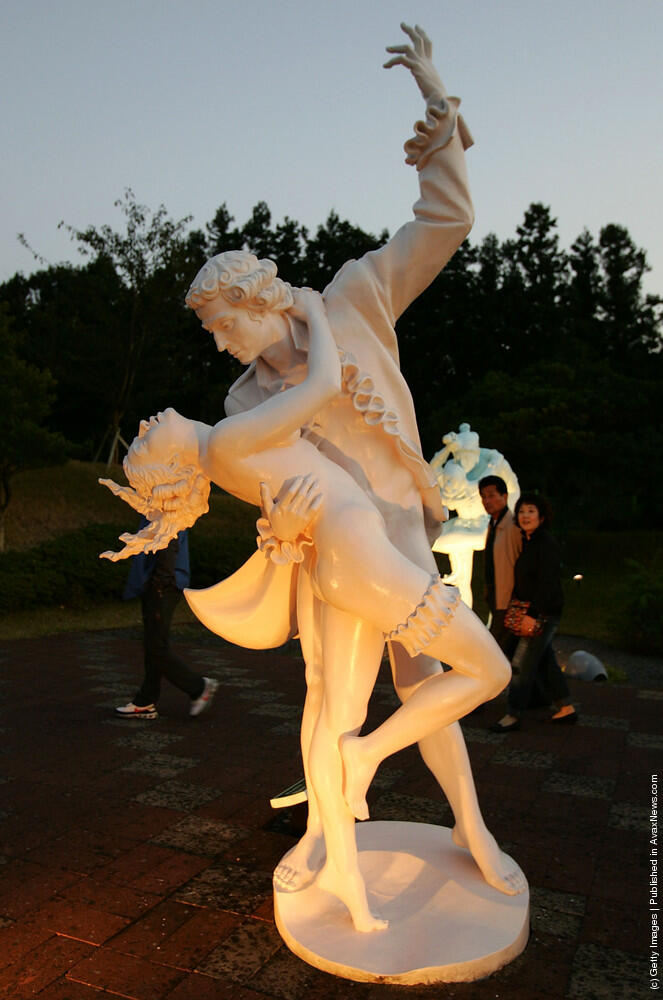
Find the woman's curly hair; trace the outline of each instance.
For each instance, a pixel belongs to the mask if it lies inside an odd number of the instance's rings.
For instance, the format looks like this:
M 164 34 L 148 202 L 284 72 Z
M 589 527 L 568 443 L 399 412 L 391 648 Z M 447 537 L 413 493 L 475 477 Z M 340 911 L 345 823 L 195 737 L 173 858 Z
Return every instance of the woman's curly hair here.
M 125 547 L 118 552 L 108 551 L 101 554 L 102 558 L 118 561 L 141 552 L 153 552 L 165 548 L 180 531 L 192 526 L 198 518 L 209 510 L 210 480 L 203 475 L 199 467 L 194 465 L 181 465 L 177 455 L 173 455 L 167 464 L 155 463 L 144 464 L 136 461 L 132 443 L 123 465 L 130 487 L 123 487 L 108 479 L 99 479 L 101 483 L 147 518 L 149 523 L 135 534 L 125 533 L 119 536 Z

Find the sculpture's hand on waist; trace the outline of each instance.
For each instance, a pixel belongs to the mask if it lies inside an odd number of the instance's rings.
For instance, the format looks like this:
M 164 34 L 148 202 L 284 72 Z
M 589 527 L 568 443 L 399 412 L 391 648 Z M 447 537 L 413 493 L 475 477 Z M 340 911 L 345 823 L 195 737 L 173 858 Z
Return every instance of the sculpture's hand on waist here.
M 294 303 L 288 311 L 290 315 L 310 325 L 310 321 L 315 317 L 325 314 L 325 307 L 322 295 L 318 292 L 308 287 L 302 288 L 292 288 Z
M 267 483 L 260 483 L 260 491 L 263 514 L 268 520 L 275 536 L 282 541 L 292 541 L 305 534 L 324 497 L 318 491 L 318 481 L 311 474 L 287 480 L 283 485 L 276 499 L 272 499 Z
M 386 47 L 387 52 L 395 55 L 384 64 L 384 68 L 390 68 L 397 65 L 402 65 L 408 68 L 413 75 L 425 100 L 430 101 L 440 100 L 446 96 L 446 90 L 432 61 L 432 43 L 422 28 L 417 25 L 411 27 L 405 23 L 401 23 L 401 28 L 411 39 L 412 45 L 395 45 Z

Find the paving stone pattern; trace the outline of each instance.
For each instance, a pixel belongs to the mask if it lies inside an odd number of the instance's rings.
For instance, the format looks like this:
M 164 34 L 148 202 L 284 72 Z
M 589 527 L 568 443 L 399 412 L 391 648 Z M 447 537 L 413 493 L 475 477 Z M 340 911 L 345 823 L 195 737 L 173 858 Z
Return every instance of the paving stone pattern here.
M 295 643 L 273 653 L 238 650 L 200 630 L 189 627 L 179 638 L 179 649 L 195 669 L 221 682 L 210 712 L 191 720 L 186 697 L 165 684 L 157 721 L 117 720 L 110 709 L 129 700 L 137 685 L 142 650 L 137 632 L 117 630 L 0 643 L 0 987 L 0 1000 L 101 1000 L 102 996 L 146 1000 L 334 1000 L 338 998 L 510 998 L 514 1000 L 617 1000 L 648 995 L 649 782 L 663 762 L 663 662 L 637 662 L 625 685 L 572 683 L 581 723 L 574 727 L 551 727 L 543 711 L 531 712 L 520 732 L 500 737 L 486 729 L 504 710 L 503 698 L 474 713 L 463 724 L 484 815 L 500 844 L 521 862 L 531 885 L 532 935 L 525 953 L 484 982 L 404 988 L 352 983 L 319 972 L 294 957 L 283 945 L 273 922 L 270 873 L 304 828 L 305 806 L 274 813 L 268 799 L 300 776 L 298 724 L 304 693 L 303 664 Z M 452 824 L 452 813 L 414 747 L 384 762 L 368 798 L 373 818 Z M 368 727 L 378 724 L 397 705 L 384 663 L 369 710 Z M 619 652 L 612 659 L 628 671 L 629 655 Z

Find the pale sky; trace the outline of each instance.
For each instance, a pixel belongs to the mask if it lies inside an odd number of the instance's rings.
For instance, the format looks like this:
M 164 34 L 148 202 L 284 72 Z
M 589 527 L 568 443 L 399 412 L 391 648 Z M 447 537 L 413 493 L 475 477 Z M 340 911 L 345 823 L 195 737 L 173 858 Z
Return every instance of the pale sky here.
M 0 17 L 1 136 L 0 281 L 38 266 L 16 238 L 19 231 L 49 263 L 79 259 L 59 220 L 80 228 L 107 223 L 120 228 L 123 220 L 113 203 L 129 185 L 139 201 L 155 209 L 162 202 L 174 219 L 193 214 L 193 225 L 203 227 L 223 201 L 241 224 L 259 199 L 267 202 L 277 222 L 286 214 L 314 230 L 332 210 L 368 231 L 393 230 L 408 217 L 417 193 L 415 171 L 404 164 L 402 147 L 423 107 L 415 83 L 403 67 L 384 71 L 384 46 L 404 40 L 399 21 L 422 24 L 434 42 L 434 59 L 450 92 L 463 98 L 462 110 L 477 142 L 467 159 L 476 212 L 473 242 L 494 231 L 502 239 L 513 236 L 530 201 L 544 201 L 558 220 L 562 246 L 568 247 L 585 226 L 595 235 L 610 221 L 626 226 L 637 245 L 646 249 L 652 269 L 646 289 L 663 295 L 663 124 L 663 0 L 457 0 L 455 5 L 438 0 L 70 0 L 3 0 Z

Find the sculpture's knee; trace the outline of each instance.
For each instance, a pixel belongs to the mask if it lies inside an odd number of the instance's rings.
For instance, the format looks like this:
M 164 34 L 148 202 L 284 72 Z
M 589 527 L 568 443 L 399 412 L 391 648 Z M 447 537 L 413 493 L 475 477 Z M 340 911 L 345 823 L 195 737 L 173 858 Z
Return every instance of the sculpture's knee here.
M 512 675 L 512 669 L 510 663 L 501 651 L 496 651 L 493 662 L 491 665 L 490 693 L 489 697 L 493 698 L 500 694 L 510 683 Z

